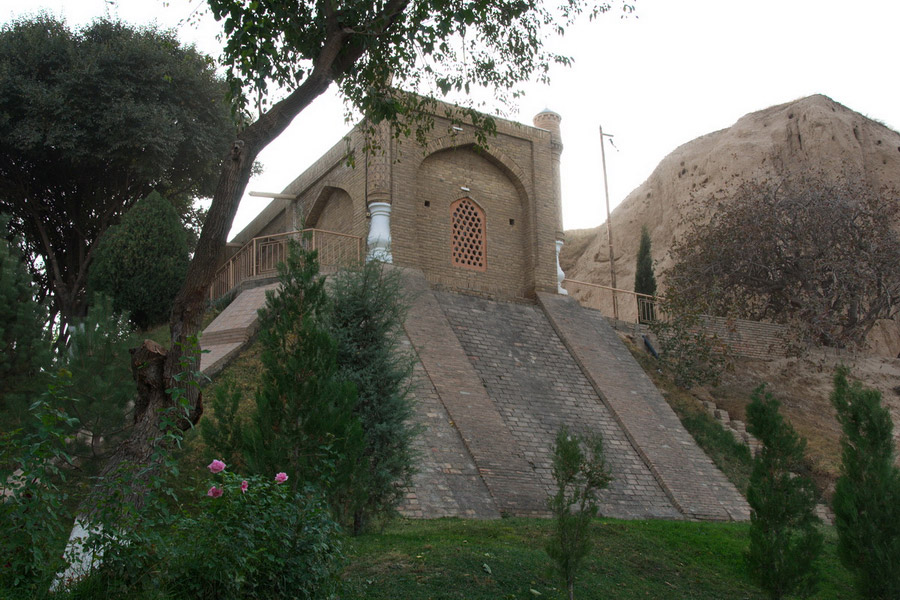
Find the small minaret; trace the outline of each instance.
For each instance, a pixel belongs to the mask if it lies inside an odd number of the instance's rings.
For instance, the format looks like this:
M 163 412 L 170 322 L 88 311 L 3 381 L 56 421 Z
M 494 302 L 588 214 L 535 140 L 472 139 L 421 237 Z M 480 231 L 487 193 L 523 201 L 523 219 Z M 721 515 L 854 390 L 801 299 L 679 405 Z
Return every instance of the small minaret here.
M 564 235 L 562 219 L 562 208 L 560 162 L 563 147 L 560 130 L 560 124 L 562 117 L 557 113 L 545 108 L 533 118 L 533 126 L 549 131 L 551 135 L 552 186 L 556 211 L 556 256 L 558 287 L 558 293 L 566 296 L 567 292 L 562 286 L 565 275 L 559 264 L 559 254 L 564 243 Z

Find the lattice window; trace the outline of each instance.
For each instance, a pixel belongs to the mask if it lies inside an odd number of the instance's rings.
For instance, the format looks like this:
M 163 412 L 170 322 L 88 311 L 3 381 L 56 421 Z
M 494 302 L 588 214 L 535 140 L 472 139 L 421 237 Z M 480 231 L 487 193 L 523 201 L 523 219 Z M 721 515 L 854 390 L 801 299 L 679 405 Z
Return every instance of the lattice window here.
M 485 217 L 483 210 L 473 201 L 469 198 L 461 198 L 451 204 L 452 237 L 451 242 L 452 255 L 451 260 L 453 265 L 480 271 L 486 271 Z

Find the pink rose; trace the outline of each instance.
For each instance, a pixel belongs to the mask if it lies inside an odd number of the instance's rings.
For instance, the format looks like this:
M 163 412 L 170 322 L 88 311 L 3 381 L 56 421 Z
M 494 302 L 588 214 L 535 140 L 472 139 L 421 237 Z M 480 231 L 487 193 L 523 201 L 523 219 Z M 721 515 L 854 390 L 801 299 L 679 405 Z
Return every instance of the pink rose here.
M 279 484 L 283 483 L 288 480 L 288 478 L 287 474 L 283 472 L 280 472 L 276 474 L 275 479 L 275 483 Z
M 243 480 L 240 487 L 242 493 L 246 493 L 247 490 L 249 486 L 248 481 L 244 480 Z
M 223 490 L 216 487 L 217 486 L 213 486 L 207 491 L 207 496 L 214 498 L 218 498 L 219 497 L 223 494 Z
M 224 470 L 226 467 L 225 463 L 215 458 L 208 466 L 208 470 L 209 469 L 211 473 L 216 474 Z

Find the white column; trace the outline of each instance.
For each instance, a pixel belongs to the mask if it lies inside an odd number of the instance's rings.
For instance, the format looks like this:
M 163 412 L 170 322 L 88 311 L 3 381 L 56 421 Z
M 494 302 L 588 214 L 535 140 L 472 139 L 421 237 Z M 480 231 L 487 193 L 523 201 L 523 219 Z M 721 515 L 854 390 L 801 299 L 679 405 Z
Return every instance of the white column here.
M 562 269 L 559 262 L 559 257 L 562 247 L 565 243 L 561 240 L 556 240 L 556 262 L 558 285 L 558 293 L 562 295 L 568 295 L 568 291 L 563 288 L 562 284 L 565 278 L 565 274 Z
M 373 202 L 368 205 L 370 216 L 370 227 L 367 242 L 367 261 L 376 260 L 392 264 L 390 222 L 391 204 L 386 202 Z

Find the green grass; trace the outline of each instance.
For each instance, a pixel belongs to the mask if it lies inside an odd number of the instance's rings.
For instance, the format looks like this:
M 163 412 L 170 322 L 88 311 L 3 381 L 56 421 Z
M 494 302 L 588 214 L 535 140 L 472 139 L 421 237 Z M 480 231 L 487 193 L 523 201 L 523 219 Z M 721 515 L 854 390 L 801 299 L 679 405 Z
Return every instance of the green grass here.
M 364 599 L 478 599 L 565 598 L 564 587 L 555 575 L 542 546 L 550 531 L 549 520 L 517 519 L 482 521 L 447 520 L 397 522 L 381 532 L 362 536 L 348 541 L 349 564 L 344 571 L 344 600 Z M 715 600 L 765 598 L 748 577 L 743 561 L 748 523 L 713 523 L 597 520 L 594 525 L 595 547 L 576 581 L 575 598 L 590 599 L 686 598 Z M 822 584 L 815 598 L 856 598 L 848 574 L 835 559 L 836 538 L 831 528 L 827 528 Z

